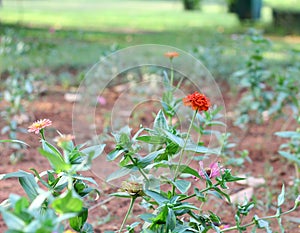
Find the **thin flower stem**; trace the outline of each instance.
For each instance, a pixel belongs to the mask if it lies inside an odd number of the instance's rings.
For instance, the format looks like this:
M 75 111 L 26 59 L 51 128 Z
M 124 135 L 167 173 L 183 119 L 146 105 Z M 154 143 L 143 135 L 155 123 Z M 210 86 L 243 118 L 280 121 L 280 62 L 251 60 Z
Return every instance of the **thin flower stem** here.
M 188 139 L 193 125 L 195 119 L 198 112 L 198 110 L 196 110 L 193 115 L 188 131 L 184 142 L 183 149 L 182 147 L 180 155 L 178 165 L 176 168 L 175 173 L 174 180 L 176 180 L 177 176 L 178 170 L 182 162 L 183 158 L 184 151 L 187 144 Z
M 295 169 L 296 179 L 299 180 L 300 179 L 299 174 L 299 167 L 297 163 L 294 163 Z
M 141 174 L 145 179 L 146 181 L 150 181 L 149 180 L 147 176 L 143 170 L 143 169 L 138 167 L 139 170 Z M 134 160 L 130 154 L 127 154 L 130 159 L 134 165 L 136 165 L 136 161 Z
M 260 218 L 262 220 L 266 220 L 276 218 L 278 218 L 282 216 L 290 213 L 294 211 L 298 207 L 294 206 L 293 208 L 289 210 L 278 215 L 277 214 L 275 215 L 268 216 Z M 238 228 L 237 226 L 232 226 L 234 227 L 230 227 L 225 229 L 220 230 L 220 232 L 225 232 L 235 230 L 239 229 Z M 255 224 L 255 223 L 254 219 L 253 221 L 244 225 L 240 226 L 240 228 L 245 228 L 247 227 Z
M 45 129 L 41 129 L 40 132 L 40 134 L 43 140 L 45 141 L 44 130 Z
M 195 193 L 193 194 L 183 198 L 180 198 L 179 201 L 183 201 L 194 197 L 197 195 Z M 199 193 L 203 193 L 213 188 L 214 187 L 208 187 L 204 189 L 203 188 L 200 192 L 199 190 Z M 214 186 L 216 186 L 220 183 L 218 183 Z
M 130 205 L 128 210 L 123 221 L 119 231 L 120 232 L 122 231 L 125 224 L 129 216 L 129 214 L 130 214 L 133 207 L 134 203 L 136 199 L 136 197 L 134 196 L 132 197 L 131 198 Z
M 169 89 L 170 87 L 170 91 L 173 95 L 172 91 L 173 93 L 173 86 L 174 78 L 174 74 L 173 65 L 172 58 L 170 58 L 170 73 L 171 71 L 170 76 L 171 76 L 170 81 L 170 85 Z M 168 123 L 171 127 L 172 123 L 172 116 L 168 116 Z
M 171 88 L 173 87 L 174 77 L 174 72 L 172 59 L 170 59 L 170 63 L 171 73 L 171 78 L 170 82 Z

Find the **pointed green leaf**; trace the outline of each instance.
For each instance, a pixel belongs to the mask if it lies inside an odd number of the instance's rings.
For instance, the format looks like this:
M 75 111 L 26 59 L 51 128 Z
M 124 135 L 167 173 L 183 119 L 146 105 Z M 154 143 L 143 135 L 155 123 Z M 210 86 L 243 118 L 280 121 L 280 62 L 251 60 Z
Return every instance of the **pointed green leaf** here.
M 154 129 L 162 129 L 167 130 L 169 129 L 167 121 L 165 116 L 162 110 L 160 110 L 157 115 L 154 121 L 154 126 L 153 124 Z
M 116 149 L 112 151 L 107 155 L 107 159 L 108 161 L 112 161 L 114 160 L 125 151 L 122 149 L 120 150 Z
M 300 167 L 300 159 L 299 159 L 294 155 L 284 151 L 279 151 L 278 153 L 282 156 L 291 161 L 297 163 Z
M 195 177 L 200 178 L 201 178 L 198 172 L 190 167 L 186 165 L 180 165 L 179 170 L 178 168 L 179 172 L 180 172 L 184 174 L 189 174 Z
M 78 198 L 72 196 L 72 192 L 70 190 L 64 197 L 56 199 L 53 201 L 52 206 L 55 210 L 57 213 L 61 214 L 73 212 L 79 212 L 82 210 L 83 204 L 82 200 Z
M 160 205 L 163 203 L 168 202 L 168 199 L 164 197 L 164 196 L 157 192 L 149 190 L 146 190 L 144 191 L 146 195 L 150 196 L 152 198 Z
M 173 230 L 175 228 L 176 224 L 176 217 L 174 211 L 172 209 L 168 208 L 168 213 L 167 218 L 166 225 L 169 230 Z
M 136 140 L 145 142 L 151 144 L 164 144 L 166 140 L 165 137 L 153 135 L 154 136 L 143 135 L 138 137 L 137 136 Z
M 71 218 L 69 221 L 71 227 L 78 232 L 81 232 L 81 230 L 86 222 L 88 215 L 88 209 L 84 207 L 81 212 L 80 212 L 78 216 Z
M 182 138 L 171 133 L 165 130 L 163 131 L 170 140 L 177 144 L 182 148 L 184 145 L 185 144 L 183 139 Z
M 7 211 L 3 210 L 1 210 L 2 217 L 4 221 L 8 227 L 9 229 L 13 230 L 17 230 L 23 232 L 23 230 L 26 225 L 26 224 L 23 220 L 19 218 L 15 215 Z
M 118 171 L 112 173 L 107 177 L 106 182 L 109 182 L 113 180 L 124 176 L 130 173 L 132 170 L 124 167 L 119 170 L 116 170 Z
M 4 140 L 0 140 L 0 143 L 6 143 L 4 142 L 11 143 L 19 143 L 25 145 L 29 147 L 29 145 L 28 144 L 24 142 L 19 140 L 6 139 Z
M 5 174 L 1 174 L 0 176 L 0 180 L 10 178 L 18 178 L 21 185 L 28 196 L 30 200 L 34 200 L 35 198 L 38 194 L 39 186 L 38 186 L 34 177 L 31 173 L 28 173 L 24 171 L 20 170 L 21 171 Z
M 155 151 L 149 154 L 138 161 L 138 165 L 139 165 L 143 168 L 150 164 L 157 156 L 163 153 L 164 153 L 165 149 L 160 149 L 162 150 Z
M 177 180 L 174 182 L 172 182 L 175 186 L 182 194 L 186 193 L 191 186 L 191 182 L 184 180 Z
M 97 145 L 85 148 L 86 149 L 81 150 L 82 153 L 83 151 L 83 153 L 88 155 L 89 156 L 93 159 L 94 159 L 100 155 L 103 151 L 106 145 L 104 144 L 100 145 Z
M 281 193 L 279 194 L 277 202 L 278 204 L 278 206 L 280 206 L 284 203 L 285 199 L 285 187 L 283 183 Z
M 39 148 L 38 150 L 40 154 L 47 158 L 49 161 L 51 165 L 55 171 L 66 171 L 70 169 L 71 165 L 67 164 L 60 155 L 56 154 L 58 153 L 49 152 L 43 149 Z

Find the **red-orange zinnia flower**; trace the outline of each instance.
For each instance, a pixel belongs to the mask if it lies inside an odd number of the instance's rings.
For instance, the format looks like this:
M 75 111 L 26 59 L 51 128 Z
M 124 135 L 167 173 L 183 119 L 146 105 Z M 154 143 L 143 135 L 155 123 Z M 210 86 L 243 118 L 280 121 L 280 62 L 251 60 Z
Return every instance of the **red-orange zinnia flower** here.
M 31 125 L 28 128 L 28 132 L 35 132 L 33 133 L 37 134 L 41 131 L 40 130 L 48 126 L 51 126 L 52 124 L 51 120 L 47 119 L 41 119 L 43 120 L 39 120 L 35 122 Z
M 191 106 L 193 110 L 202 111 L 206 111 L 208 110 L 210 106 L 210 102 L 208 98 L 203 94 L 197 92 L 193 92 L 195 93 L 189 95 L 184 98 L 183 97 L 183 101 L 184 105 L 189 106 Z
M 163 55 L 165 55 L 165 57 L 167 57 L 171 59 L 175 58 L 173 57 L 178 57 L 179 55 L 179 53 L 175 52 L 167 52 Z

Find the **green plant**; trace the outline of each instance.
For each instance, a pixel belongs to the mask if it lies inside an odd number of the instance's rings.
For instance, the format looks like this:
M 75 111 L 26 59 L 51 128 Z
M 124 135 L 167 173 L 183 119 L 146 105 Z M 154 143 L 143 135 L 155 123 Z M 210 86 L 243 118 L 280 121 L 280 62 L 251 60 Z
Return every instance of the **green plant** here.
M 272 73 L 268 71 L 265 67 L 264 58 L 263 54 L 270 46 L 270 42 L 262 36 L 258 34 L 253 34 L 255 35 L 250 36 L 250 40 L 255 46 L 246 63 L 246 68 L 238 71 L 233 74 L 235 82 L 240 85 L 239 88 L 243 90 L 242 96 L 238 104 L 237 113 L 238 111 L 238 117 L 236 120 L 235 124 L 239 126 L 243 126 L 248 123 L 253 122 L 260 124 L 264 121 L 264 114 L 272 105 L 272 101 L 274 97 L 274 93 L 271 88 L 270 81 L 272 84 Z
M 265 229 L 270 233 L 270 227 L 267 220 L 275 217 L 281 225 L 281 216 L 294 211 L 299 205 L 297 201 L 292 209 L 281 213 L 281 206 L 284 202 L 284 187 L 278 198 L 278 210 L 275 216 L 259 217 L 255 215 L 250 223 L 244 223 L 243 217 L 248 215 L 255 204 L 246 202 L 238 207 L 235 217 L 236 225 L 231 227 L 223 224 L 219 216 L 210 210 L 205 211 L 203 207 L 207 202 L 209 195 L 214 195 L 222 201 L 231 201 L 225 189 L 228 189 L 227 183 L 244 179 L 232 175 L 230 169 L 226 169 L 216 162 L 211 163 L 208 167 L 204 167 L 203 155 L 212 155 L 221 153 L 217 147 L 213 149 L 206 147 L 202 138 L 207 134 L 211 134 L 209 127 L 213 125 L 225 125 L 215 120 L 219 108 L 210 108 L 210 101 L 202 94 L 196 92 L 183 98 L 183 103 L 193 109 L 192 117 L 189 128 L 186 132 L 178 130 L 177 126 L 172 124 L 172 115 L 166 117 L 163 110 L 158 111 L 151 129 L 142 127 L 132 136 L 130 127 L 126 126 L 119 131 L 113 133 L 117 145 L 107 156 L 107 160 L 118 162 L 120 169 L 108 176 L 108 182 L 130 175 L 129 179 L 125 178 L 118 192 L 110 194 L 113 196 L 130 199 L 129 207 L 118 232 L 123 232 L 126 223 L 135 203 L 141 198 L 148 211 L 140 216 L 141 220 L 126 227 L 127 232 L 134 232 L 135 227 L 140 232 L 147 233 L 170 232 L 208 232 L 211 228 L 217 232 L 224 232 L 232 230 L 244 231 L 253 224 L 254 229 Z M 187 177 L 193 178 L 198 181 L 202 181 L 205 187 L 200 189 L 196 186 L 192 187 L 192 182 Z M 200 160 L 199 168 L 194 169 L 190 163 L 196 156 L 199 155 L 196 160 Z M 168 86 L 171 93 L 176 89 L 171 86 L 172 81 L 163 83 Z M 196 129 L 197 137 L 192 133 L 192 129 Z M 162 104 L 164 110 L 166 105 L 164 100 Z M 167 105 L 169 110 L 171 105 Z
M 34 123 L 29 127 L 29 131 L 40 134 L 42 147 L 38 149 L 42 156 L 46 157 L 51 165 L 52 169 L 40 172 L 32 168 L 30 173 L 24 171 L 20 171 L 1 175 L 0 179 L 18 178 L 21 185 L 27 195 L 27 197 L 11 194 L 9 198 L 1 204 L 0 209 L 3 218 L 8 228 L 8 232 L 23 232 L 31 233 L 36 232 L 51 233 L 55 232 L 62 233 L 65 229 L 66 222 L 68 222 L 71 228 L 79 232 L 86 233 L 93 232 L 91 225 L 86 222 L 88 217 L 88 206 L 86 206 L 84 200 L 92 192 L 98 191 L 87 183 L 96 185 L 96 183 L 92 178 L 83 176 L 79 173 L 90 168 L 92 160 L 101 154 L 105 145 L 100 145 L 88 147 L 84 147 L 84 145 L 74 145 L 72 141 L 73 136 L 69 135 L 60 135 L 58 139 L 58 148 L 48 142 L 45 137 L 44 128 L 51 125 L 51 121 L 45 119 Z
M 298 195 L 300 192 L 299 188 L 300 180 L 300 118 L 299 116 L 297 120 L 298 126 L 295 131 L 288 131 L 276 132 L 275 135 L 282 138 L 288 139 L 288 141 L 287 142 L 280 145 L 279 152 L 280 155 L 285 158 L 289 161 L 294 164 L 295 170 L 295 175 L 293 183 L 294 195 Z
M 8 134 L 9 139 L 16 140 L 17 138 L 17 133 L 23 133 L 27 131 L 19 125 L 29 120 L 29 116 L 26 114 L 26 110 L 24 106 L 26 101 L 29 101 L 33 99 L 33 83 L 34 77 L 30 75 L 26 76 L 19 72 L 15 70 L 11 70 L 9 76 L 5 81 L 3 88 L 3 100 L 5 101 L 6 105 L 5 109 L 0 112 L 1 115 L 7 124 L 1 129 L 1 134 Z M 24 148 L 22 144 L 15 143 L 11 143 L 9 147 L 15 151 L 11 155 L 11 162 L 15 163 L 16 162 L 23 157 L 23 153 L 20 151 Z

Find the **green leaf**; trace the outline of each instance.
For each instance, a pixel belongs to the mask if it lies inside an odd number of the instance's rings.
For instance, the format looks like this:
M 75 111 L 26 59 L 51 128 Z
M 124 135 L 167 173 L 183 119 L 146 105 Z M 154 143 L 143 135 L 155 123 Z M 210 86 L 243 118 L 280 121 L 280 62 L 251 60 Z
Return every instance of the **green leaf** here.
M 81 233 L 94 233 L 93 226 L 90 224 L 86 222 L 81 230 Z
M 36 169 L 32 168 L 29 170 L 33 171 L 38 180 L 46 187 L 49 189 L 52 187 L 47 183 L 47 182 L 42 179 L 40 175 L 37 171 Z
M 176 217 L 174 211 L 172 209 L 168 208 L 168 213 L 166 223 L 166 225 L 169 230 L 173 230 L 175 228 L 176 224 Z
M 88 215 L 88 209 L 84 207 L 81 212 L 80 212 L 78 216 L 74 217 L 69 220 L 70 226 L 75 230 L 79 232 L 80 232 L 84 225 L 87 219 Z
M 143 135 L 138 137 L 137 136 L 136 140 L 145 142 L 151 144 L 164 144 L 166 140 L 165 137 L 155 135 L 151 136 L 145 135 Z
M 166 202 L 168 202 L 168 199 L 164 197 L 164 196 L 157 192 L 149 190 L 146 190 L 144 191 L 146 195 L 150 196 L 152 198 L 160 205 Z
M 289 138 L 296 137 L 300 137 L 300 133 L 299 132 L 291 131 L 284 131 L 280 132 L 276 132 L 275 135 L 283 138 Z
M 1 210 L 2 217 L 7 226 L 10 230 L 17 230 L 23 232 L 24 227 L 26 226 L 25 222 L 21 219 L 19 218 L 15 215 L 7 211 L 3 210 Z
M 132 197 L 129 193 L 125 192 L 118 192 L 110 194 L 110 196 L 113 196 L 125 198 L 132 198 Z
M 201 178 L 198 172 L 190 167 L 185 165 L 180 165 L 179 169 L 178 169 L 181 173 L 185 174 L 189 174 L 195 177 L 200 178 Z
M 284 151 L 279 151 L 278 153 L 282 156 L 291 161 L 297 163 L 300 167 L 300 159 L 299 159 L 294 155 Z
M 43 150 L 49 153 L 53 154 L 57 157 L 60 157 L 63 161 L 63 156 L 61 154 L 58 149 L 51 144 L 44 140 L 40 141 L 42 142 L 42 146 Z
M 155 159 L 156 159 L 157 156 L 165 152 L 165 149 L 160 149 L 162 150 L 155 151 L 142 158 L 138 161 L 138 166 L 142 168 L 144 168 L 148 165 Z
M 185 144 L 183 139 L 182 138 L 171 133 L 165 130 L 163 131 L 169 139 L 178 145 L 182 148 L 184 145 Z
M 153 126 L 154 129 L 160 129 L 167 130 L 169 129 L 167 121 L 165 116 L 162 110 L 160 110 L 157 115 L 154 121 L 154 125 Z
M 97 145 L 86 148 L 80 151 L 85 154 L 86 154 L 92 158 L 93 159 L 97 158 L 103 151 L 106 145 L 104 144 L 100 145 Z
M 66 171 L 70 169 L 71 165 L 67 164 L 59 154 L 51 152 L 49 152 L 43 149 L 39 148 L 38 150 L 40 154 L 47 158 L 49 161 L 54 170 L 59 172 L 62 171 Z
M 106 182 L 109 182 L 113 180 L 124 176 L 130 173 L 132 170 L 125 167 L 124 167 L 120 169 L 115 172 L 111 173 L 106 179 Z
M 28 209 L 30 211 L 32 211 L 36 209 L 40 209 L 45 201 L 45 200 L 51 196 L 51 192 L 49 191 L 47 192 L 43 192 L 40 194 L 33 200 Z
M 277 200 L 278 206 L 280 206 L 284 203 L 285 199 L 285 187 L 283 183 L 281 193 L 279 195 Z
M 152 224 L 165 224 L 167 219 L 168 213 L 168 207 L 165 205 L 161 210 L 159 214 L 153 219 L 152 220 Z
M 266 232 L 268 233 L 272 233 L 272 231 L 269 226 L 269 223 L 267 221 L 260 219 L 256 214 L 253 219 L 254 219 L 256 226 L 260 229 L 266 229 Z
M 98 186 L 97 182 L 92 178 L 90 177 L 86 177 L 79 175 L 72 175 L 72 179 L 73 178 L 78 180 L 87 181 L 94 184 Z
M 153 218 L 155 218 L 155 215 L 150 213 L 144 213 L 139 216 L 142 220 L 146 222 L 151 223 Z
M 189 143 L 188 142 L 184 150 L 187 151 L 193 151 L 193 152 L 206 154 L 207 153 L 213 154 L 217 154 L 220 152 L 217 150 L 213 150 L 208 148 L 204 146 L 200 146 L 195 144 Z
M 82 210 L 83 204 L 82 200 L 78 198 L 72 196 L 72 192 L 70 190 L 64 197 L 56 199 L 53 201 L 52 206 L 57 213 L 61 214 L 73 212 L 79 212 Z
M 125 151 L 123 149 L 119 150 L 120 149 L 116 149 L 112 151 L 107 155 L 107 159 L 108 161 L 112 161 L 114 160 Z
M 0 143 L 7 143 L 5 142 L 10 143 L 19 143 L 25 145 L 29 147 L 29 145 L 28 144 L 24 142 L 19 140 L 6 139 L 4 140 L 0 140 Z
M 177 180 L 174 182 L 172 182 L 175 186 L 182 194 L 186 193 L 191 186 L 191 182 L 184 180 Z
M 13 178 L 18 178 L 21 185 L 28 196 L 30 200 L 34 200 L 35 198 L 38 194 L 39 187 L 36 182 L 34 177 L 31 173 L 27 173 L 27 172 L 21 170 L 21 171 L 5 174 L 1 174 L 0 176 L 0 180 L 4 179 Z
M 195 210 L 199 210 L 199 208 L 192 204 L 188 203 L 181 203 L 183 204 L 173 207 L 173 210 L 188 210 L 186 209 Z
M 214 187 L 212 188 L 222 196 L 226 198 L 229 203 L 231 202 L 230 199 L 229 195 L 221 190 L 221 189 L 217 187 Z

